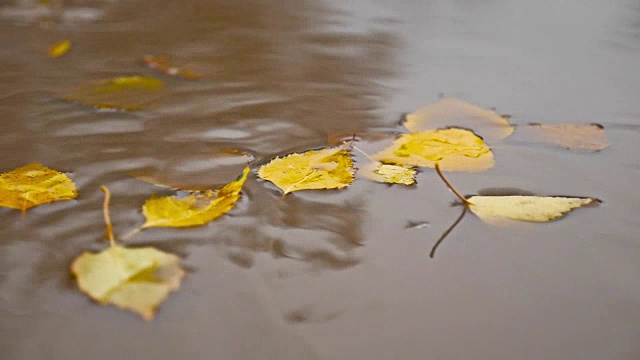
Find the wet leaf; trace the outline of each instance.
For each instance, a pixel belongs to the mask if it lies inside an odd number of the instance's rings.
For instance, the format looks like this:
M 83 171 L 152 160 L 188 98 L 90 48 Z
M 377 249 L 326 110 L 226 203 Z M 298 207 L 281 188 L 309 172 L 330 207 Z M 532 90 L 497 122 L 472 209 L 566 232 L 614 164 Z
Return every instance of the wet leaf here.
M 406 120 L 404 125 L 409 131 L 414 132 L 449 127 L 457 127 L 471 129 L 485 139 L 490 140 L 494 140 L 506 138 L 512 134 L 514 130 L 514 126 L 510 125 L 507 117 L 499 115 L 494 111 L 483 108 L 460 99 L 451 97 L 442 99 L 436 103 L 424 107 L 406 116 Z
M 129 310 L 139 314 L 146 320 L 151 320 L 157 308 L 167 297 L 169 293 L 178 289 L 185 273 L 180 266 L 180 258 L 172 254 L 166 253 L 151 247 L 137 248 L 127 248 L 120 246 L 113 246 L 99 253 L 85 252 L 73 261 L 70 272 L 76 277 L 79 289 L 101 304 L 111 304 L 123 309 Z
M 147 55 L 142 58 L 144 62 L 149 68 L 154 69 L 171 76 L 180 76 L 186 79 L 191 80 L 200 79 L 200 74 L 194 72 L 184 68 L 175 66 L 169 63 L 169 57 L 163 56 L 157 56 Z
M 65 174 L 36 163 L 34 163 L 0 174 L 0 206 L 8 207 L 24 211 L 30 208 L 38 205 L 56 201 L 75 199 L 78 195 L 74 182 Z
M 373 159 L 386 163 L 408 166 L 435 167 L 435 162 L 439 163 L 441 168 L 446 171 L 481 171 L 494 167 L 494 158 L 490 149 L 482 139 L 469 130 L 454 128 L 448 128 L 401 135 L 390 147 L 373 156 Z
M 129 111 L 142 110 L 144 106 L 154 100 L 158 99 L 162 94 L 164 84 L 161 80 L 153 78 L 140 76 L 124 76 L 111 79 L 85 84 L 73 90 L 68 94 L 64 96 L 65 100 L 95 107 L 99 109 L 125 110 Z
M 598 124 L 558 124 L 554 125 L 548 124 L 529 124 L 525 129 L 526 134 L 530 136 L 535 141 L 543 142 L 560 146 L 568 149 L 580 151 L 599 151 L 605 149 L 608 145 L 607 135 L 603 127 Z
M 474 196 L 468 198 L 470 210 L 484 221 L 491 222 L 507 219 L 519 221 L 538 222 L 545 222 L 557 219 L 573 209 L 592 203 L 595 199 L 589 198 L 553 197 L 525 196 Z
M 63 40 L 53 45 L 49 48 L 49 56 L 53 58 L 56 58 L 64 56 L 70 49 L 72 45 L 71 41 L 67 40 Z
M 323 189 L 339 189 L 347 186 L 353 182 L 354 178 L 353 162 L 348 150 L 338 147 L 325 149 L 308 151 L 300 154 L 294 153 L 281 158 L 277 157 L 259 169 L 258 176 L 273 183 L 286 194 L 300 190 Z
M 175 196 L 159 197 L 153 197 L 147 200 L 143 206 L 143 211 L 146 221 L 142 228 L 159 227 L 187 227 L 203 225 L 223 215 L 232 209 L 239 198 L 242 187 L 248 176 L 250 170 L 247 166 L 244 170 L 242 175 L 232 182 L 226 185 L 216 193 L 212 191 L 207 191 L 201 194 L 192 193 L 185 197 L 181 198 L 176 198 Z
M 358 174 L 364 177 L 377 182 L 393 184 L 397 184 L 412 185 L 416 183 L 415 177 L 417 170 L 413 168 L 409 168 L 401 166 L 388 164 L 383 164 L 379 162 L 372 162 L 366 164 L 358 170 Z

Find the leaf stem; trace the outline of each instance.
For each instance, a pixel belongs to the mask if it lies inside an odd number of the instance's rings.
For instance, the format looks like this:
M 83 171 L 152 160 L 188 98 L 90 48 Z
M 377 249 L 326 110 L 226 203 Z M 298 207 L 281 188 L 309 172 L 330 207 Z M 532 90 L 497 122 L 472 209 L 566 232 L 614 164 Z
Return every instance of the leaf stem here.
M 430 255 L 429 253 L 430 258 L 434 258 L 437 249 L 441 243 L 459 223 L 463 218 L 467 211 L 467 206 L 463 206 L 463 211 L 456 220 L 441 236 L 434 245 L 431 250 Z
M 472 203 L 459 193 L 444 176 L 441 170 L 438 162 L 435 163 L 435 168 L 438 174 L 443 181 L 450 190 L 466 205 L 472 205 Z
M 110 243 L 110 246 L 113 247 L 116 245 L 112 227 L 109 209 L 110 202 L 111 196 L 109 189 L 105 186 L 101 186 L 101 191 L 105 192 L 105 196 L 103 206 L 103 211 L 104 219 L 107 230 L 107 237 Z
M 379 163 L 380 162 L 374 159 L 362 150 L 355 146 L 356 145 L 351 145 L 351 148 L 357 151 L 368 158 L 370 160 L 373 162 Z

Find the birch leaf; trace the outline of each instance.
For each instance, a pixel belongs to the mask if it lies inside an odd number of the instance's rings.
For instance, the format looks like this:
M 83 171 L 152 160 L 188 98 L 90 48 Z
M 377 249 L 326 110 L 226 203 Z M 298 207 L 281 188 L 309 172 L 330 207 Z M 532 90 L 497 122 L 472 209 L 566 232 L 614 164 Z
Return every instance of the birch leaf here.
M 170 292 L 177 290 L 185 273 L 180 266 L 180 258 L 172 254 L 166 253 L 151 247 L 137 248 L 127 248 L 120 246 L 112 246 L 99 253 L 85 252 L 73 261 L 71 268 L 72 274 L 76 277 L 80 290 L 101 304 L 111 304 L 123 309 L 129 310 L 139 314 L 146 320 L 151 320 L 158 306 L 166 299 Z
M 500 115 L 495 112 L 470 103 L 460 99 L 451 97 L 442 99 L 436 103 L 426 106 L 406 116 L 406 120 L 404 125 L 410 132 L 416 132 L 447 127 L 458 127 L 472 129 L 478 134 L 489 140 L 494 140 L 503 139 L 511 135 L 514 130 L 514 126 L 510 125 L 508 121 L 508 117 Z
M 572 150 L 593 152 L 602 150 L 608 147 L 608 142 L 607 135 L 603 127 L 598 124 L 555 124 L 557 125 L 533 123 L 524 128 L 525 133 L 531 137 L 535 141 L 556 145 Z
M 52 58 L 58 58 L 64 56 L 70 49 L 72 45 L 71 41 L 67 40 L 63 40 L 51 46 L 49 50 L 49 56 Z
M 73 90 L 63 97 L 65 100 L 95 107 L 99 109 L 132 111 L 141 110 L 149 103 L 159 98 L 162 94 L 164 84 L 161 80 L 149 77 L 137 76 L 124 76 L 111 79 L 85 84 Z
M 372 162 L 366 164 L 358 170 L 358 174 L 364 177 L 377 182 L 393 184 L 397 184 L 412 185 L 416 183 L 415 176 L 417 172 L 415 168 L 410 168 L 389 164 L 385 164 L 378 162 Z
M 294 191 L 318 189 L 339 189 L 350 185 L 354 180 L 353 162 L 348 150 L 337 147 L 325 149 L 308 151 L 300 154 L 294 153 L 281 158 L 277 157 L 259 169 L 258 176 L 273 183 L 286 194 Z
M 592 203 L 595 199 L 589 198 L 551 197 L 528 196 L 473 196 L 468 199 L 470 210 L 484 221 L 492 223 L 498 221 L 506 219 L 519 221 L 538 222 L 545 222 L 557 219 L 573 209 Z
M 65 174 L 36 163 L 34 163 L 0 174 L 0 206 L 13 208 L 24 211 L 35 206 L 56 201 L 75 199 L 78 195 L 76 187 L 72 180 Z
M 153 197 L 147 200 L 143 206 L 143 211 L 146 221 L 142 228 L 159 227 L 187 227 L 203 225 L 225 214 L 232 209 L 239 198 L 242 187 L 248 176 L 250 168 L 246 167 L 242 175 L 232 182 L 226 185 L 216 193 L 212 191 L 206 191 L 201 194 L 192 193 L 185 197 L 181 198 L 176 198 L 175 196 L 159 197 Z
M 374 159 L 385 163 L 407 166 L 434 167 L 437 161 L 440 165 L 441 169 L 447 171 L 481 171 L 486 170 L 494 166 L 494 158 L 490 149 L 482 139 L 469 130 L 454 128 L 433 130 L 401 135 L 389 148 L 373 156 Z

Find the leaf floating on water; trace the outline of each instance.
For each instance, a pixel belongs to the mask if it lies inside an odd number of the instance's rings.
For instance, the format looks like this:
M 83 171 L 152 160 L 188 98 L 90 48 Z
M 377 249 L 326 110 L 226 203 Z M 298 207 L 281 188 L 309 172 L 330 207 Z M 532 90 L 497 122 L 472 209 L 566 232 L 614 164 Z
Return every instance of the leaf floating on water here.
M 294 153 L 281 158 L 277 157 L 259 169 L 258 176 L 273 183 L 282 190 L 285 195 L 293 191 L 319 189 L 339 189 L 350 185 L 354 180 L 353 161 L 348 150 L 338 147 L 319 150 L 312 150 L 300 154 Z
M 53 45 L 49 48 L 49 56 L 52 58 L 58 58 L 64 56 L 70 49 L 72 45 L 71 41 L 67 40 L 63 40 L 63 41 L 57 43 Z
M 366 164 L 358 170 L 358 174 L 364 177 L 377 182 L 393 184 L 397 184 L 412 185 L 416 183 L 415 177 L 417 170 L 413 168 L 409 168 L 401 166 L 389 164 L 383 164 L 379 162 L 372 162 Z
M 248 176 L 250 169 L 247 167 L 237 179 L 226 185 L 216 193 L 212 191 L 207 191 L 201 194 L 191 194 L 182 198 L 176 198 L 175 196 L 159 197 L 153 197 L 147 200 L 143 206 L 143 211 L 146 221 L 142 228 L 159 227 L 187 227 L 203 225 L 225 214 L 232 209 L 239 198 L 242 187 Z
M 494 158 L 490 149 L 482 139 L 469 130 L 454 128 L 448 128 L 401 135 L 390 147 L 373 156 L 373 159 L 386 163 L 408 166 L 435 167 L 436 161 L 444 171 L 481 171 L 486 170 L 494 166 Z
M 24 211 L 30 208 L 38 205 L 57 201 L 74 199 L 79 195 L 74 182 L 65 174 L 36 163 L 34 163 L 0 174 L 0 206 L 13 208 Z
M 65 100 L 91 106 L 100 109 L 123 110 L 131 111 L 142 110 L 145 105 L 159 98 L 163 92 L 164 84 L 161 80 L 153 78 L 140 76 L 123 76 L 110 79 L 86 84 L 79 87 L 64 96 Z
M 552 197 L 526 196 L 474 196 L 468 198 L 470 210 L 484 221 L 491 222 L 507 219 L 519 221 L 538 222 L 545 222 L 557 219 L 573 209 L 592 203 L 597 200 L 590 198 Z
M 178 289 L 185 273 L 180 266 L 180 258 L 172 254 L 166 253 L 151 247 L 135 248 L 127 248 L 120 246 L 113 246 L 99 253 L 85 252 L 73 261 L 71 268 L 72 274 L 76 277 L 80 290 L 101 304 L 109 304 L 138 313 L 146 320 L 151 320 L 158 306 L 167 298 L 169 293 Z
M 184 68 L 171 65 L 167 56 L 157 56 L 147 55 L 142 58 L 144 62 L 149 68 L 157 70 L 171 76 L 180 76 L 186 79 L 191 80 L 195 80 L 200 78 L 200 74 L 194 72 Z
M 592 152 L 603 150 L 608 146 L 607 134 L 602 126 L 598 124 L 559 124 L 555 125 L 547 124 L 529 124 L 526 128 L 526 133 L 533 137 L 533 140 L 561 146 L 572 150 Z
M 407 115 L 404 125 L 410 132 L 416 132 L 447 127 L 457 127 L 471 129 L 478 134 L 489 140 L 503 139 L 511 135 L 514 130 L 514 126 L 510 125 L 507 117 L 500 115 L 494 111 L 486 109 L 457 98 L 450 97 L 441 100 L 434 104 L 429 105 Z

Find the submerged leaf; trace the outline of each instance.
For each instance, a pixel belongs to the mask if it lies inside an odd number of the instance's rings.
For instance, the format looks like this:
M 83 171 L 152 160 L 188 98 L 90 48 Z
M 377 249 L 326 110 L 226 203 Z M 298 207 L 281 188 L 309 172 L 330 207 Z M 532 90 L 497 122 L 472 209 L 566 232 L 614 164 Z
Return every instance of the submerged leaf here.
M 216 193 L 212 191 L 207 191 L 202 194 L 191 194 L 182 198 L 177 198 L 173 196 L 161 197 L 153 197 L 147 200 L 143 206 L 143 211 L 146 221 L 142 228 L 159 227 L 186 227 L 202 225 L 207 223 L 223 215 L 232 209 L 239 198 L 241 189 L 249 174 L 249 169 L 247 166 L 244 170 L 242 175 L 232 182 L 226 185 Z
M 490 149 L 482 139 L 469 130 L 454 128 L 448 128 L 401 135 L 390 147 L 373 156 L 373 158 L 384 163 L 390 163 L 401 165 L 428 167 L 434 167 L 437 161 L 443 170 L 450 171 L 481 171 L 494 167 L 494 158 Z
M 397 184 L 412 185 L 416 183 L 415 176 L 417 172 L 415 168 L 410 168 L 388 164 L 383 164 L 379 162 L 372 162 L 364 165 L 358 172 L 359 175 L 374 181 L 392 184 Z
M 286 194 L 300 190 L 323 189 L 339 189 L 347 186 L 352 183 L 354 179 L 353 162 L 349 153 L 346 149 L 338 147 L 319 150 L 314 150 L 299 154 L 294 153 L 281 158 L 276 158 L 259 169 L 258 176 L 273 183 Z
M 200 78 L 200 74 L 194 72 L 184 68 L 171 65 L 169 62 L 169 58 L 165 56 L 157 56 L 147 55 L 143 57 L 144 63 L 150 68 L 157 70 L 171 76 L 181 76 L 186 79 L 193 80 Z
M 78 285 L 82 291 L 101 304 L 112 304 L 118 307 L 138 313 L 146 320 L 152 320 L 156 309 L 167 297 L 170 292 L 178 289 L 185 273 L 180 266 L 180 258 L 172 254 L 166 253 L 151 247 L 137 248 L 127 248 L 119 246 L 113 246 L 99 253 L 84 253 L 74 260 L 71 266 L 71 272 L 77 279 Z
M 63 200 L 68 200 L 76 198 L 78 194 L 76 187 L 72 180 L 65 174 L 36 163 L 34 163 L 0 174 L 0 206 L 9 207 L 23 211 L 35 206 L 46 203 Z
M 70 49 L 72 44 L 71 41 L 67 40 L 63 40 L 63 41 L 57 43 L 51 46 L 49 50 L 49 56 L 53 58 L 56 58 L 64 56 Z
M 511 135 L 514 130 L 514 126 L 510 125 L 508 121 L 508 117 L 502 116 L 495 112 L 467 102 L 457 98 L 444 98 L 438 102 L 427 106 L 407 115 L 404 125 L 410 132 L 415 132 L 447 127 L 458 127 L 470 129 L 489 140 L 503 139 Z
M 592 203 L 596 200 L 592 198 L 547 197 L 529 196 L 474 196 L 468 198 L 470 210 L 484 221 L 491 222 L 507 219 L 520 221 L 539 222 L 544 222 L 556 219 L 575 208 Z
M 165 84 L 161 80 L 153 78 L 140 76 L 123 76 L 111 79 L 85 84 L 75 89 L 68 94 L 64 96 L 65 100 L 95 107 L 99 109 L 127 110 L 129 111 L 142 110 L 144 105 L 160 97 Z
M 528 125 L 525 129 L 526 134 L 530 135 L 535 141 L 545 142 L 563 147 L 568 149 L 582 151 L 599 151 L 605 149 L 608 145 L 607 135 L 603 127 L 598 124 L 558 124 L 554 125 L 548 124 L 539 124 L 535 123 Z

